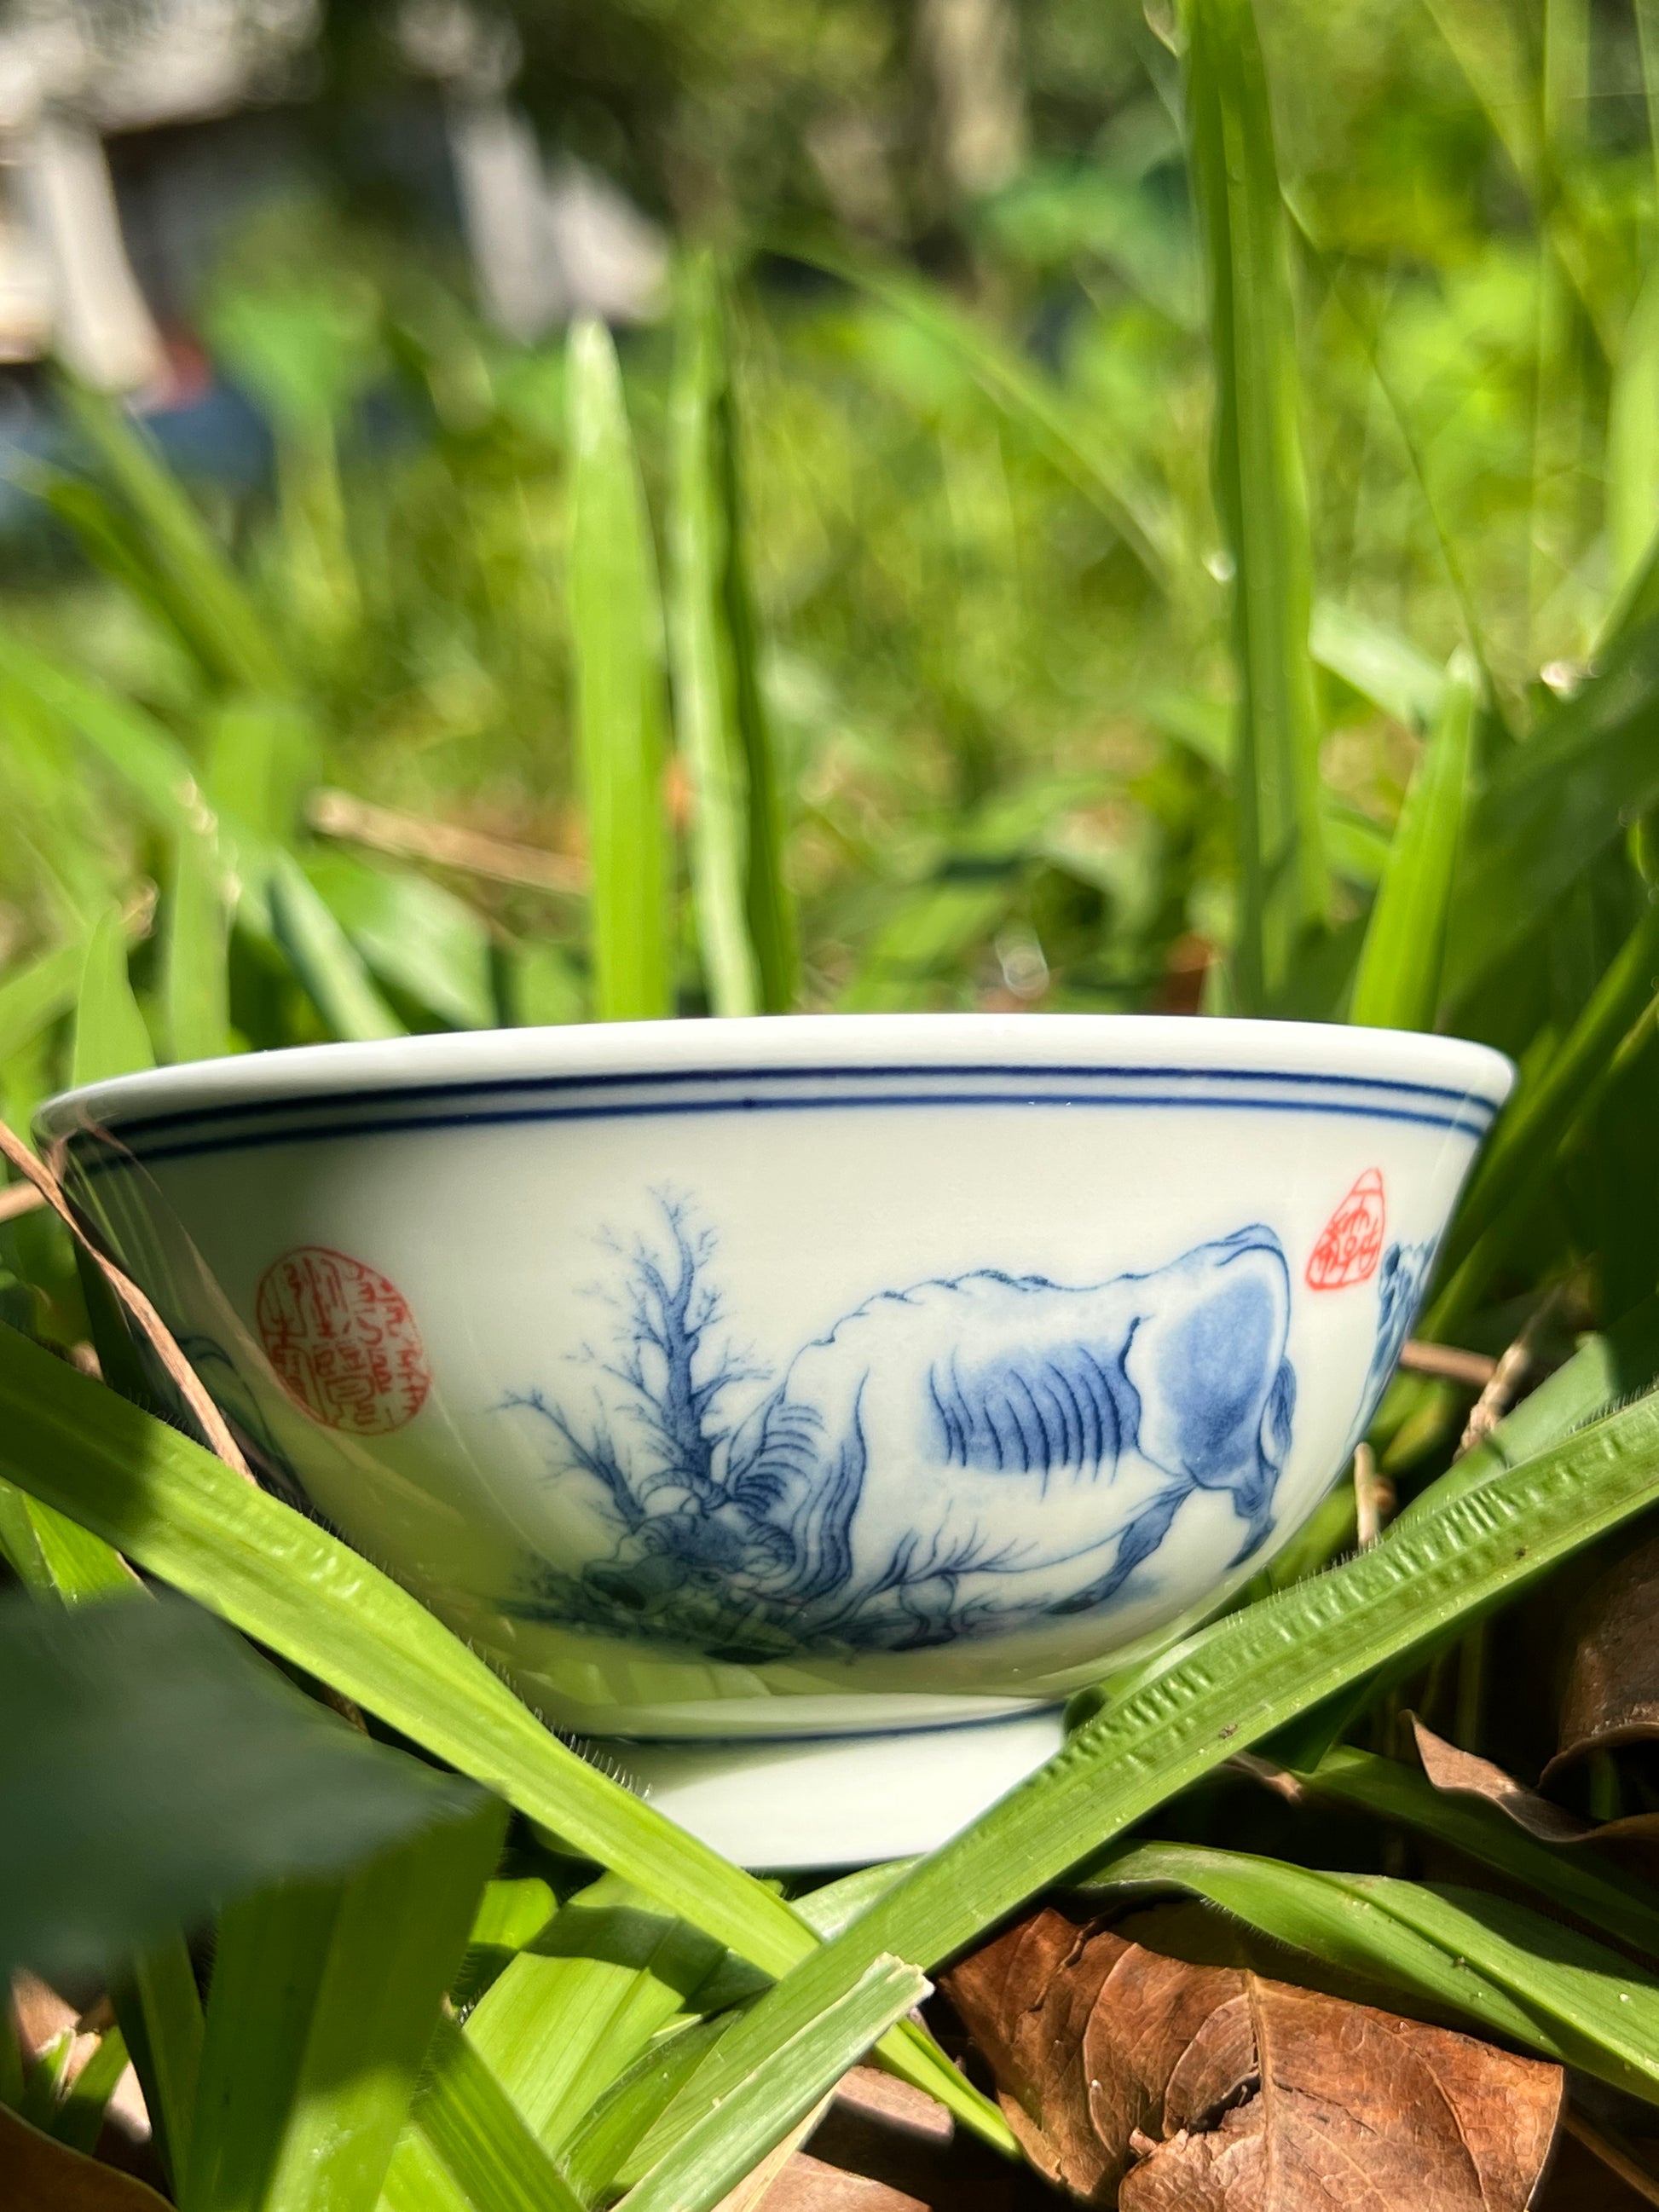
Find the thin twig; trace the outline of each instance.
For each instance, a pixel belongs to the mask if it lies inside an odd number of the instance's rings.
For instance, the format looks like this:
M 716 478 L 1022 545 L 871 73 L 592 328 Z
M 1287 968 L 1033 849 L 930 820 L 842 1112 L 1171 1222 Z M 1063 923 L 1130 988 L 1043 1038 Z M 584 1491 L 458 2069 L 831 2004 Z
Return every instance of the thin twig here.
M 1402 1369 L 1453 1382 L 1480 1390 L 1490 1383 L 1498 1363 L 1489 1355 L 1418 1340 L 1407 1340 L 1398 1363 Z
M 41 1192 L 32 1182 L 23 1182 L 0 1189 L 0 1223 L 10 1221 L 40 1207 L 46 1202 Z
M 1650 2203 L 1659 2205 L 1659 2181 L 1644 2167 L 1621 2142 L 1602 2132 L 1569 2104 L 1563 2115 L 1562 2126 L 1573 2137 Z
M 1373 1448 L 1363 1441 L 1357 1445 L 1353 1457 L 1352 1479 L 1355 1498 L 1358 1547 L 1364 1551 L 1379 1540 L 1384 1523 L 1395 1508 L 1396 1495 L 1394 1482 L 1378 1471 Z
M 223 1417 L 147 1295 L 92 1240 L 70 1207 L 58 1176 L 0 1120 L 0 1154 L 35 1188 L 94 1261 L 151 1346 L 212 1450 L 252 1485 L 256 1480 Z
M 589 885 L 586 865 L 575 858 L 375 805 L 338 790 L 324 787 L 313 793 L 306 809 L 308 824 L 321 835 L 398 857 L 422 860 L 476 876 L 567 896 L 582 896 Z
M 1535 1308 L 1517 1335 L 1501 1355 L 1468 1418 L 1455 1456 L 1459 1459 L 1486 1438 L 1505 1415 L 1533 1359 L 1537 1336 L 1560 1300 L 1561 1286 L 1554 1285 Z

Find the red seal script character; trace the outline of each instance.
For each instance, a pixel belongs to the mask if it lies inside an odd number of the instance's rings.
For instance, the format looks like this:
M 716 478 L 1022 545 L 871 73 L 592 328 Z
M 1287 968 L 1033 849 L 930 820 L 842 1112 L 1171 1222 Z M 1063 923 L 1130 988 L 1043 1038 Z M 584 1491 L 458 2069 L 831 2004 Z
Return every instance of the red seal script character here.
M 258 1286 L 255 1312 L 261 1339 L 276 1372 L 293 1399 L 318 1422 L 348 1433 L 369 1436 L 397 1429 L 413 1419 L 425 1401 L 431 1380 L 419 1333 L 404 1297 L 386 1277 L 362 1262 L 328 1248 L 307 1246 L 289 1250 L 270 1267 Z
M 1381 1254 L 1385 1224 L 1384 1188 L 1381 1172 L 1373 1167 L 1361 1175 L 1336 1209 L 1314 1247 L 1304 1274 L 1308 1285 L 1315 1291 L 1338 1291 L 1367 1281 L 1376 1272 Z

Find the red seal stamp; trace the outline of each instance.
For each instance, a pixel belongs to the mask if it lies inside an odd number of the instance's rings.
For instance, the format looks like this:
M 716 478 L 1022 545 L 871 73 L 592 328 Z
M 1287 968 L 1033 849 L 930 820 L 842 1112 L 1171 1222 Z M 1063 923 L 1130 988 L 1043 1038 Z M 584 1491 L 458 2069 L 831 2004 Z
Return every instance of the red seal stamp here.
M 1314 1247 L 1304 1275 L 1310 1288 L 1317 1291 L 1340 1290 L 1363 1283 L 1375 1274 L 1381 1254 L 1385 1224 L 1384 1188 L 1381 1172 L 1373 1167 L 1361 1175 L 1336 1209 Z
M 419 1333 L 405 1299 L 386 1277 L 359 1261 L 326 1248 L 307 1246 L 287 1252 L 270 1267 L 259 1284 L 256 1304 L 257 1325 L 273 1368 L 292 1397 L 318 1422 L 353 1434 L 371 1435 L 394 1430 L 414 1418 L 426 1399 L 431 1379 Z

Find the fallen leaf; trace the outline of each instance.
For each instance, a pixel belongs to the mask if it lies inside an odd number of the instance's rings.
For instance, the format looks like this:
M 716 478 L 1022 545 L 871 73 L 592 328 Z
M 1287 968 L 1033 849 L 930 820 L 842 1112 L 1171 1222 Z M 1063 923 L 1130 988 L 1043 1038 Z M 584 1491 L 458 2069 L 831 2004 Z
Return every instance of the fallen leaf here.
M 796 2152 L 760 2202 L 758 2212 L 936 2212 L 931 2202 L 912 2197 L 880 2181 L 846 2171 L 819 2160 L 806 2152 Z M 938 2212 L 945 2212 L 945 2200 L 940 2199 Z
M 1559 2067 L 1510 2055 L 1473 2038 L 1326 1993 L 1269 1979 L 1245 1966 L 1188 1963 L 1048 1906 L 1008 1931 L 945 1976 L 942 1982 L 990 2066 L 1011 2125 L 1039 2171 L 1091 2204 L 1121 2204 L 1123 2212 L 1314 2212 L 1363 2206 L 1370 2212 L 1518 2212 L 1529 2203 L 1549 2155 L 1565 2091 Z
M 1659 1738 L 1659 1638 L 1654 1632 L 1656 1611 L 1659 1609 L 1659 1537 L 1641 1545 L 1597 1579 L 1581 1602 L 1573 1620 L 1573 1649 L 1559 1711 L 1558 1753 L 1546 1771 L 1546 1778 L 1593 1753 Z
M 1429 1729 L 1415 1715 L 1407 1715 L 1425 1777 L 1438 1790 L 1479 1796 L 1504 1813 L 1522 1828 L 1540 1840 L 1558 1844 L 1577 1842 L 1595 1832 L 1592 1825 L 1518 1783 L 1501 1767 L 1443 1740 Z
M 5 2212 L 168 2212 L 163 2199 L 139 2180 L 61 2144 L 33 2128 L 10 2111 L 0 2106 L 0 2175 L 3 2175 Z
M 949 2110 L 922 2091 L 869 2067 L 860 2066 L 845 2076 L 805 2144 L 790 2157 L 750 2212 L 1024 2212 L 1054 2199 L 1028 2167 L 994 2153 L 976 2139 L 956 2130 Z

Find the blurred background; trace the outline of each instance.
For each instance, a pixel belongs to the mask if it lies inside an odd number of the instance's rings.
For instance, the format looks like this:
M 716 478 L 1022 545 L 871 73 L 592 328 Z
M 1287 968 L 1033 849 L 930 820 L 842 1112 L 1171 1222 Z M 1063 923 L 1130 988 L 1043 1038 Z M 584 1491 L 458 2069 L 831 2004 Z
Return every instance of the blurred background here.
M 713 246 L 728 272 L 749 561 L 807 1007 L 1198 1008 L 1231 925 L 1229 576 L 1208 484 L 1212 376 L 1172 18 L 1129 0 L 15 0 L 0 12 L 0 966 L 41 957 L 118 902 L 141 1005 L 160 987 L 145 939 L 162 859 L 105 745 L 70 746 L 41 669 L 173 735 L 221 782 L 251 695 L 299 699 L 289 735 L 258 758 L 282 782 L 305 874 L 401 1026 L 579 1018 L 591 1003 L 566 603 L 565 329 L 584 313 L 612 326 L 660 547 L 677 264 L 688 244 Z M 1577 684 L 1659 514 L 1659 289 L 1644 281 L 1658 212 L 1638 0 L 1271 0 L 1259 9 L 1291 230 L 1332 901 L 1328 1012 L 1377 875 L 1448 653 L 1474 633 L 1510 726 Z M 229 1046 L 342 1030 L 251 954 L 233 969 Z M 226 567 L 198 591 L 135 476 L 161 457 Z M 0 1071 L 15 1123 L 59 1076 L 64 1034 L 37 1025 Z M 684 1012 L 708 1004 L 689 921 L 675 988 Z M 690 799 L 670 768 L 669 807 L 684 831 Z M 111 460 L 115 417 L 145 436 Z

